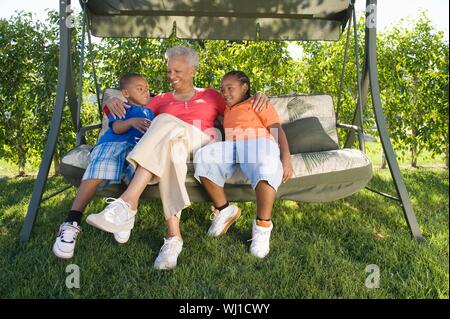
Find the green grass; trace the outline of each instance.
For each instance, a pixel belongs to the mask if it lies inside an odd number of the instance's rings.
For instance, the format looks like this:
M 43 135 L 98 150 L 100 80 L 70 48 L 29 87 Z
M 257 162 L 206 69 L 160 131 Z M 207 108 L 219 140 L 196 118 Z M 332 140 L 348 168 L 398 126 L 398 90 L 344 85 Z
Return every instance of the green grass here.
M 17 177 L 19 173 L 19 171 L 18 166 L 17 166 L 12 163 L 0 158 L 0 178 L 3 177 Z M 30 175 L 31 176 L 36 175 L 39 169 L 39 163 L 33 163 L 35 162 L 31 163 L 27 163 L 25 169 L 25 171 L 26 175 Z M 53 175 L 54 173 L 54 167 L 53 162 L 50 169 L 50 174 Z
M 436 167 L 445 168 L 445 154 L 434 154 L 425 150 L 421 152 L 418 158 L 417 164 L 419 168 L 423 168 Z M 366 142 L 366 153 L 371 160 L 374 166 L 380 167 L 382 162 L 382 145 L 378 142 Z M 400 151 L 394 148 L 397 158 L 400 167 L 410 167 L 411 160 L 411 156 L 410 152 L 404 152 L 404 154 Z
M 195 203 L 183 212 L 181 226 L 184 239 L 184 248 L 179 259 L 179 266 L 173 271 L 157 271 L 151 268 L 166 232 L 160 201 L 143 201 L 130 242 L 121 246 L 115 243 L 111 235 L 84 224 L 77 245 L 75 257 L 69 261 L 60 261 L 53 256 L 51 249 L 57 230 L 73 200 L 75 188 L 42 203 L 30 240 L 23 248 L 18 245 L 20 231 L 31 195 L 34 178 L 0 178 L 0 298 L 449 298 L 449 235 L 448 170 L 439 168 L 403 169 L 402 171 L 425 241 L 421 245 L 412 240 L 401 210 L 395 202 L 365 190 L 344 199 L 329 203 L 311 204 L 277 200 L 274 210 L 274 230 L 272 234 L 270 255 L 264 260 L 256 260 L 248 252 L 251 225 L 255 209 L 254 203 L 237 203 L 243 210 L 243 217 L 221 238 L 208 238 L 205 233 L 210 223 L 208 203 Z M 375 188 L 395 194 L 389 171 L 376 169 L 370 185 Z M 365 267 L 374 263 L 380 267 L 381 280 L 379 289 L 368 289 L 365 285 L 366 276 Z M 80 268 L 80 289 L 68 289 L 65 284 L 68 264 L 77 264 Z M 66 184 L 61 177 L 52 177 L 47 186 L 48 194 Z M 88 213 L 102 209 L 105 200 L 97 197 L 88 208 Z M 374 236 L 373 231 L 381 233 L 385 239 Z

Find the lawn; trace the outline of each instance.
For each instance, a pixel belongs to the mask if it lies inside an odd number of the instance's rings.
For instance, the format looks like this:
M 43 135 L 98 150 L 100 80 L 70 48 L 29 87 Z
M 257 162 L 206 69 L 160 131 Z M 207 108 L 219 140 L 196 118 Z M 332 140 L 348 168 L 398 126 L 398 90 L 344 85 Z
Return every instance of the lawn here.
M 179 258 L 179 265 L 174 271 L 155 271 L 152 265 L 161 245 L 165 230 L 161 204 L 157 201 L 143 201 L 139 208 L 139 215 L 129 243 L 121 246 L 117 245 L 110 234 L 98 230 L 84 223 L 77 245 L 75 257 L 69 261 L 60 261 L 53 256 L 51 249 L 57 230 L 67 211 L 75 194 L 74 188 L 45 202 L 39 212 L 30 242 L 19 247 L 19 235 L 33 187 L 34 177 L 15 178 L 9 175 L 0 179 L 0 298 L 449 298 L 449 199 L 448 170 L 440 165 L 412 170 L 403 166 L 402 171 L 422 231 L 426 240 L 422 245 L 412 240 L 401 209 L 395 202 L 365 190 L 344 199 L 329 203 L 312 204 L 289 201 L 277 201 L 274 210 L 274 229 L 271 242 L 271 254 L 264 260 L 257 260 L 248 253 L 251 225 L 255 209 L 254 203 L 238 203 L 244 213 L 240 220 L 222 238 L 208 238 L 205 233 L 209 225 L 209 203 L 196 203 L 183 212 L 181 225 L 184 238 L 184 248 Z M 383 191 L 396 194 L 388 171 L 376 168 L 370 186 Z M 66 288 L 66 266 L 76 264 L 80 270 L 80 288 Z M 369 288 L 365 286 L 368 265 L 378 265 L 380 273 L 380 288 Z M 46 192 L 51 193 L 66 184 L 61 177 L 51 177 Z M 101 210 L 105 200 L 97 197 L 88 208 L 88 213 Z M 368 153 L 377 165 L 377 148 L 369 147 Z

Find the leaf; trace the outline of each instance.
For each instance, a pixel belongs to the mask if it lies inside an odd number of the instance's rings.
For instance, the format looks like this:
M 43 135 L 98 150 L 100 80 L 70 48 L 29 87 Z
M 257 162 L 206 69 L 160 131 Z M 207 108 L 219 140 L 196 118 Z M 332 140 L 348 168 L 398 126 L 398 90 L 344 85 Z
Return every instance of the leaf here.
M 381 233 L 375 230 L 372 232 L 372 234 L 373 236 L 379 239 L 384 240 L 385 238 L 385 236 L 381 234 Z

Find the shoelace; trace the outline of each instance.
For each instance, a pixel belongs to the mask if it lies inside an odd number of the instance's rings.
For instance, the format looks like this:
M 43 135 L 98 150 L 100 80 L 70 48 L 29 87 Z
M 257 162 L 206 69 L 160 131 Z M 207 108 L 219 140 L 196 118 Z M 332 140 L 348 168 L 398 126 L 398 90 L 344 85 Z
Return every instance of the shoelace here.
M 132 217 L 130 214 L 131 206 L 120 198 L 114 198 L 108 197 L 110 198 L 106 198 L 105 201 L 108 205 L 112 204 L 117 203 L 121 205 L 126 207 L 127 215 L 127 220 L 128 220 Z M 111 207 L 107 206 L 107 207 L 105 210 L 105 215 L 106 215 L 113 218 L 117 215 L 116 214 L 115 206 Z
M 265 234 L 269 232 L 270 231 L 259 231 L 259 232 L 257 231 L 251 239 L 247 240 L 248 242 L 251 241 L 261 239 L 259 238 L 263 237 L 263 240 L 267 241 L 269 238 L 267 235 L 264 239 Z
M 226 214 L 223 214 L 213 206 L 211 206 L 211 210 L 212 212 L 210 215 L 210 220 L 212 220 L 212 227 L 215 227 L 215 225 L 224 223 L 224 220 L 228 218 L 227 217 Z
M 176 245 L 175 240 L 177 239 L 168 239 L 164 238 L 164 243 L 160 250 L 159 254 L 165 254 L 168 252 L 174 251 L 176 249 Z
M 60 236 L 62 241 L 68 243 L 69 243 L 73 242 L 76 238 L 80 231 L 80 229 L 68 223 L 66 224 L 65 224 L 61 231 L 61 235 Z
M 211 214 L 210 212 L 210 220 L 212 220 L 212 222 L 215 218 L 220 212 L 221 211 L 217 210 L 214 206 L 211 206 L 210 209 L 212 212 Z

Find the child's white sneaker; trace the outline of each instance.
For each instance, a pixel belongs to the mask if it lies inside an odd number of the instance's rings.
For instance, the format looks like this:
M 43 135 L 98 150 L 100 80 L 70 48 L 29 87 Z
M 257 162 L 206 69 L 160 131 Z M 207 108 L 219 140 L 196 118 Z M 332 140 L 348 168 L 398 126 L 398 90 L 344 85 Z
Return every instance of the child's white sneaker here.
M 240 217 L 241 213 L 240 209 L 234 205 L 230 205 L 224 209 L 220 211 L 211 206 L 213 213 L 211 216 L 212 223 L 208 230 L 208 235 L 216 237 L 225 234 L 231 225 Z
M 78 222 L 64 222 L 60 227 L 55 241 L 52 250 L 56 257 L 63 259 L 69 259 L 73 257 L 77 237 L 81 230 L 77 223 Z
M 131 230 L 134 226 L 135 216 L 137 212 L 136 210 L 132 210 L 129 204 L 124 201 L 120 198 L 117 199 L 113 198 L 107 198 L 106 201 L 109 205 L 104 208 L 104 210 L 99 213 L 89 215 L 86 220 L 88 224 L 105 231 L 112 233 L 116 233 L 124 231 Z
M 126 243 L 129 239 L 131 234 L 131 230 L 126 230 L 128 231 L 124 231 L 118 232 L 113 234 L 114 236 L 115 241 L 120 244 L 122 244 Z
M 154 263 L 154 268 L 160 270 L 165 270 L 175 268 L 177 264 L 177 260 L 178 256 L 182 250 L 183 242 L 179 237 L 174 236 L 169 238 L 164 238 L 164 243 L 160 250 L 159 254 L 156 259 Z
M 252 241 L 250 248 L 250 252 L 254 257 L 262 258 L 266 257 L 270 250 L 270 238 L 271 232 L 273 228 L 273 223 L 268 227 L 264 227 L 256 225 L 256 221 L 254 219 L 252 229 L 252 239 L 249 240 Z

